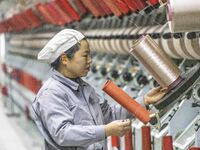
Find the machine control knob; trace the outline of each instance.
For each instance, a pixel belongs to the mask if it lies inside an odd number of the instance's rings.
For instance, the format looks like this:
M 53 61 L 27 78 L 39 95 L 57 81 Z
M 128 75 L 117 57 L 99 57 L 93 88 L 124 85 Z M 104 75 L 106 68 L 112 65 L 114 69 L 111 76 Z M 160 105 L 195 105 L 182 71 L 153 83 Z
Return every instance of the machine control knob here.
M 153 82 L 153 86 L 156 87 L 160 86 L 159 85 L 157 81 L 155 79 Z
M 175 39 L 178 39 L 183 37 L 183 33 L 174 33 L 173 36 Z
M 197 123 L 195 123 L 194 127 L 195 131 L 198 131 L 200 127 L 200 125 Z
M 141 85 L 145 85 L 149 83 L 149 82 L 146 76 L 142 75 L 139 75 L 137 79 L 137 80 L 140 86 Z
M 164 33 L 162 37 L 165 39 L 170 39 L 172 37 L 171 33 L 165 33 L 165 35 Z
M 91 66 L 91 71 L 94 73 L 98 72 L 97 71 L 96 66 L 94 65 Z
M 124 72 L 123 75 L 123 79 L 126 81 L 131 81 L 133 78 L 130 72 Z
M 161 37 L 160 34 L 156 33 L 153 33 L 149 35 L 154 39 L 159 39 Z
M 105 67 L 102 67 L 100 70 L 100 72 L 104 77 L 107 73 L 107 71 Z
M 111 77 L 113 77 L 115 79 L 119 77 L 119 74 L 117 70 L 112 70 L 111 73 Z

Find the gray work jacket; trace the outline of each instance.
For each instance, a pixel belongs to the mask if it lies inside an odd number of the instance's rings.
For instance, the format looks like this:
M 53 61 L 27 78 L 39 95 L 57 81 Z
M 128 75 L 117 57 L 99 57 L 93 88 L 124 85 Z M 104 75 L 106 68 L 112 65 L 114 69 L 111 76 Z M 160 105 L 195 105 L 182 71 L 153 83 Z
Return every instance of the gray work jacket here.
M 80 78 L 75 81 L 69 79 L 65 77 L 61 74 L 55 70 L 52 70 L 52 76 L 47 80 L 39 91 L 32 105 L 33 111 L 34 120 L 45 140 L 45 150 L 107 150 L 104 125 L 114 120 L 130 118 L 131 116 L 125 109 L 118 105 L 112 107 L 108 104 L 106 100 L 99 96 L 91 86 Z

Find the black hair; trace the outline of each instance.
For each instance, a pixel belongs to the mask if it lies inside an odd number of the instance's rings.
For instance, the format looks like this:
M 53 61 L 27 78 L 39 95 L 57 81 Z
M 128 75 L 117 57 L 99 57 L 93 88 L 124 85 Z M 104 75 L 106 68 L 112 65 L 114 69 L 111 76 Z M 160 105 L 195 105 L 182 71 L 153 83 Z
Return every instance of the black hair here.
M 79 50 L 80 44 L 78 43 L 76 44 L 69 49 L 64 52 L 69 59 L 72 59 L 75 53 Z M 51 62 L 51 67 L 57 70 L 60 62 L 60 57 L 62 56 L 59 56 L 52 64 Z

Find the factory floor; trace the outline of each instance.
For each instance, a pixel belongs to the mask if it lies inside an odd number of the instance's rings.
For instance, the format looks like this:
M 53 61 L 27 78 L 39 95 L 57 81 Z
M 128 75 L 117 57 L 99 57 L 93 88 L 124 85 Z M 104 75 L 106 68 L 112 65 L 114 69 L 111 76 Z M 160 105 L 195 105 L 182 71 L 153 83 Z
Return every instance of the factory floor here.
M 28 120 L 27 119 L 24 115 L 24 113 L 14 107 L 14 111 L 11 112 L 8 108 L 9 108 L 9 106 L 5 106 L 5 100 L 4 102 L 0 96 L 0 150 L 43 150 L 43 141 L 35 126 L 32 121 Z

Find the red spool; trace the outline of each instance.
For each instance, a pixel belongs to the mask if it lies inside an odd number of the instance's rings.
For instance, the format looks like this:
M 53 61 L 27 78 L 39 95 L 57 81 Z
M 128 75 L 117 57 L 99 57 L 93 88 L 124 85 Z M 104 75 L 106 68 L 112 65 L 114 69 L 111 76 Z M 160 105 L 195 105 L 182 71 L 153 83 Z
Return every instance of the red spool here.
M 133 11 L 136 11 L 137 9 L 137 5 L 135 1 L 133 0 L 124 0 L 129 8 L 130 9 Z
M 100 0 L 96 0 L 97 4 L 98 2 L 99 4 L 103 9 L 105 11 L 106 15 L 111 15 L 112 13 L 112 12 L 109 7 L 108 7 L 104 1 Z
M 120 10 L 114 2 L 114 0 L 103 0 L 104 2 L 114 14 L 115 15 L 119 17 L 120 16 L 122 16 L 122 12 Z
M 50 15 L 46 8 L 45 9 L 45 5 L 43 4 L 38 3 L 36 6 L 36 7 L 39 12 L 44 18 L 45 21 L 49 23 L 55 24 L 53 19 L 51 15 L 50 17 Z
M 125 108 L 131 113 L 135 115 L 135 117 L 136 117 L 145 124 L 147 124 L 150 120 L 150 112 L 149 112 L 138 103 L 126 93 L 116 85 L 110 80 L 109 80 L 104 84 L 103 88 L 103 92 L 104 91 L 109 95 L 117 102 Z
M 117 5 L 120 11 L 124 14 L 128 14 L 130 10 L 126 3 L 127 2 L 125 2 L 122 0 L 115 0 L 115 2 Z
M 60 16 L 58 20 L 59 20 L 58 24 L 61 25 L 63 25 L 70 22 L 70 20 L 69 16 L 66 15 L 66 14 L 55 1 L 52 1 L 50 4 L 50 5 L 54 11 L 54 13 L 55 11 L 57 15 Z
M 81 0 L 75 0 L 73 1 L 74 3 L 77 7 L 78 11 L 80 15 L 81 16 L 87 13 L 88 11 L 88 10 L 84 5 Z
M 39 18 L 33 11 L 30 7 L 29 10 L 28 8 L 25 12 L 28 17 L 29 17 L 32 22 L 32 26 L 35 28 L 36 27 L 38 27 L 42 24 L 40 19 Z
M 61 3 L 59 4 L 63 6 L 65 11 L 66 11 L 66 13 L 70 15 L 70 16 L 73 20 L 74 21 L 79 21 L 80 20 L 80 16 L 76 11 L 70 4 L 67 0 L 56 0 L 59 2 L 57 3 Z
M 137 4 L 138 11 L 139 10 L 143 10 L 146 6 L 146 2 L 145 1 L 147 0 L 134 0 Z
M 84 2 L 85 7 L 89 9 L 92 14 L 96 17 L 100 17 L 101 15 L 101 13 L 94 3 L 96 2 L 89 0 L 82 0 L 83 4 Z
M 55 24 L 59 25 L 63 24 L 61 23 L 62 21 L 61 16 L 59 16 L 53 5 L 50 4 L 52 3 L 47 3 L 45 6 L 47 11 L 49 12 L 50 16 L 52 16 L 53 19 Z

